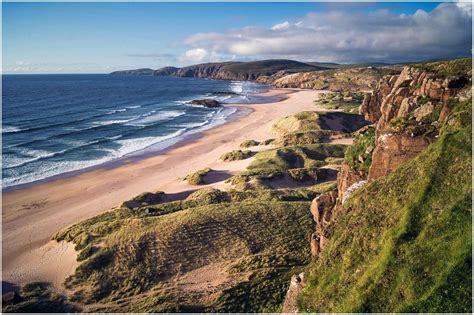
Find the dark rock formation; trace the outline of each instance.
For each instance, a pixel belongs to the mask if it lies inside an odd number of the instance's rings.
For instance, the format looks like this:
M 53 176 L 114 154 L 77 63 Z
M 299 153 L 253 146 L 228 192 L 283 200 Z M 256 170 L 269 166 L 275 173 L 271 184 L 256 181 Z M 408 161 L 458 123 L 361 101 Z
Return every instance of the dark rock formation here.
M 214 91 L 216 92 L 211 92 L 208 94 L 213 95 L 238 95 L 238 93 L 230 91 Z
M 207 99 L 197 99 L 199 100 L 194 100 L 189 103 L 189 104 L 193 105 L 202 106 L 209 108 L 215 108 L 223 106 L 221 104 L 221 103 L 215 100 Z
M 428 145 L 433 141 L 437 133 L 439 122 L 443 122 L 446 118 L 450 111 L 448 100 L 454 97 L 458 97 L 469 84 L 468 74 L 444 77 L 434 72 L 418 67 L 406 66 L 398 76 L 387 76 L 380 80 L 371 94 L 366 96 L 361 106 L 360 111 L 366 119 L 376 123 L 376 147 L 373 153 L 368 179 L 372 180 L 388 174 L 406 161 L 415 157 Z

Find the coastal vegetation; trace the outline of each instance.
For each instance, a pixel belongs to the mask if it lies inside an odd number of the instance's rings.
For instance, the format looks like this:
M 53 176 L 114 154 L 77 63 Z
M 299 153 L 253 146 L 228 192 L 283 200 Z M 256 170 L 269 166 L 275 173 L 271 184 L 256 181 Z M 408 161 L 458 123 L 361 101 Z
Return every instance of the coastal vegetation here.
M 252 151 L 248 150 L 243 151 L 241 150 L 236 150 L 223 154 L 220 158 L 221 160 L 226 161 L 231 161 L 242 160 L 248 158 L 252 155 Z
M 207 191 L 186 201 L 201 202 L 201 206 L 182 205 L 182 209 L 160 215 L 128 210 L 120 208 L 92 220 L 85 221 L 57 235 L 55 239 L 72 239 L 79 247 L 91 245 L 97 250 L 77 268 L 75 275 L 66 281 L 66 287 L 72 291 L 71 300 L 96 305 L 91 311 L 134 311 L 138 312 L 199 310 L 218 311 L 278 311 L 286 290 L 286 283 L 293 272 L 309 262 L 309 251 L 305 243 L 307 234 L 313 227 L 307 209 L 310 201 L 284 201 L 267 193 L 268 202 L 258 196 L 237 194 L 240 201 L 223 201 L 227 198 L 216 198 L 216 191 Z M 202 288 L 193 288 L 193 282 L 203 276 L 210 281 L 216 281 L 214 290 L 210 291 L 204 284 Z M 294 198 L 301 195 L 296 192 L 287 191 L 277 195 Z M 291 235 L 287 234 L 288 229 L 295 231 Z M 195 306 L 195 301 L 206 302 Z M 313 197 L 314 193 L 307 196 L 306 200 Z M 84 239 L 89 241 L 86 245 Z
M 204 169 L 197 171 L 194 173 L 188 175 L 183 179 L 188 182 L 189 185 L 200 185 L 205 184 L 205 176 L 212 171 L 210 168 L 204 168 Z
M 259 152 L 237 149 L 220 156 L 222 161 L 235 161 L 252 157 L 246 168 L 228 179 L 222 189 L 208 187 L 187 192 L 187 197 L 174 198 L 161 191 L 143 193 L 113 209 L 59 231 L 53 236 L 53 240 L 73 242 L 80 267 L 65 281 L 66 297 L 55 295 L 46 287 L 22 288 L 22 302 L 7 306 L 4 310 L 36 310 L 31 305 L 46 305 L 47 310 L 74 310 L 78 306 L 89 312 L 425 312 L 470 312 L 472 285 L 472 183 L 472 97 L 465 98 L 471 85 L 462 79 L 470 71 L 470 63 L 462 59 L 405 67 L 399 76 L 380 79 L 370 94 L 359 91 L 326 94 L 315 103 L 325 111 L 304 111 L 282 118 L 271 127 L 277 138 L 258 141 L 249 139 L 240 144 L 241 149 L 260 146 Z M 190 185 L 202 185 L 213 170 L 206 168 L 184 177 Z M 353 88 L 351 78 L 333 70 L 333 74 Z M 286 309 L 285 304 L 292 295 L 297 309 Z M 293 279 L 298 279 L 298 294 L 291 295 Z M 344 145 L 334 140 L 353 138 L 353 145 Z M 239 69 L 243 63 L 230 63 L 223 66 Z M 359 106 L 363 117 L 354 112 Z
M 472 99 L 456 105 L 446 124 L 442 127 L 439 139 L 416 158 L 408 162 L 386 177 L 381 177 L 357 191 L 343 206 L 343 213 L 332 227 L 331 242 L 318 259 L 312 262 L 308 268 L 309 278 L 300 300 L 302 310 L 314 312 L 381 312 L 389 310 L 396 312 L 471 312 L 471 265 L 472 261 L 471 216 L 471 172 L 472 162 L 471 157 Z M 355 146 L 363 146 L 364 140 Z

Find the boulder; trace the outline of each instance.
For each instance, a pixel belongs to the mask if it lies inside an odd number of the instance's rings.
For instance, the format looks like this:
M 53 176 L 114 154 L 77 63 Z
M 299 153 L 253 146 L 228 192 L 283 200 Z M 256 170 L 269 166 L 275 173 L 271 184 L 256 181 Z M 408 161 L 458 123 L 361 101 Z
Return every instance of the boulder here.
M 338 193 L 335 190 L 322 194 L 314 199 L 311 204 L 310 210 L 317 225 L 318 230 L 325 226 L 326 224 L 330 222 L 331 218 L 332 210 L 336 203 Z
M 282 313 L 299 313 L 298 302 L 298 298 L 305 285 L 304 273 L 300 273 L 300 274 L 292 276 L 288 290 L 286 294 L 282 309 Z
M 191 105 L 204 106 L 202 107 L 213 108 L 220 107 L 222 106 L 221 103 L 215 100 L 207 99 L 198 99 L 190 102 Z
M 352 196 L 354 192 L 363 187 L 367 182 L 366 180 L 362 180 L 364 181 L 360 181 L 353 184 L 349 187 L 348 188 L 345 192 L 342 200 L 342 204 L 344 204 L 347 199 L 351 196 Z
M 434 107 L 432 103 L 430 102 L 429 102 L 425 104 L 416 109 L 413 114 L 415 118 L 418 122 L 422 120 L 426 117 L 432 114 L 434 110 Z
M 355 183 L 366 179 L 366 175 L 361 172 L 352 170 L 348 164 L 344 163 L 341 165 L 341 169 L 337 176 L 338 198 L 338 199 L 342 201 L 345 192 L 351 185 Z
M 376 145 L 372 155 L 372 163 L 369 170 L 368 180 L 373 180 L 381 176 L 387 175 L 397 168 L 401 164 L 415 157 L 431 143 L 432 139 L 424 136 L 411 137 L 410 135 L 400 134 L 384 133 L 378 137 Z M 351 185 L 356 182 L 354 180 Z M 342 195 L 341 200 L 344 199 Z
M 320 247 L 319 242 L 320 244 L 320 239 L 317 233 L 316 232 L 311 234 L 310 242 L 310 246 L 311 254 L 313 257 L 318 257 L 318 256 L 320 252 Z
M 238 93 L 230 91 L 215 91 L 210 93 L 212 95 L 238 95 Z
M 411 113 L 415 107 L 416 105 L 414 99 L 407 97 L 409 98 L 404 98 L 401 103 L 400 107 L 397 114 L 397 117 L 406 118 L 408 118 Z

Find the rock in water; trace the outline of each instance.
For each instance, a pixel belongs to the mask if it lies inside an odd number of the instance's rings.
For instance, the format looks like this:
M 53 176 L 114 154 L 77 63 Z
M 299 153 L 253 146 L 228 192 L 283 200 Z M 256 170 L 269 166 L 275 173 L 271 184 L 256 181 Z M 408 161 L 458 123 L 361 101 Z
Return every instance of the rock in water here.
M 191 105 L 195 105 L 202 106 L 209 108 L 214 108 L 223 106 L 221 104 L 221 103 L 215 100 L 205 99 L 197 99 L 199 100 L 194 100 L 190 102 Z

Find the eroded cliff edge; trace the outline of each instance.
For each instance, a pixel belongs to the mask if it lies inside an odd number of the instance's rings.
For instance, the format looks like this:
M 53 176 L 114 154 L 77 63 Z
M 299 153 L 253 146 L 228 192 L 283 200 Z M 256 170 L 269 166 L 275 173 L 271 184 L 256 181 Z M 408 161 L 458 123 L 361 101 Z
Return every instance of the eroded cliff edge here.
M 305 273 L 305 288 L 298 288 L 302 293 L 298 295 L 298 308 L 283 311 L 347 312 L 469 312 L 471 308 L 471 186 L 472 72 L 471 59 L 455 60 L 408 66 L 398 75 L 383 77 L 376 85 L 372 93 L 366 96 L 360 110 L 373 124 L 356 132 L 354 145 L 348 149 L 337 179 L 337 190 L 322 194 L 313 200 L 311 210 L 317 226 L 309 241 L 314 259 Z M 284 305 L 296 305 L 288 301 Z

